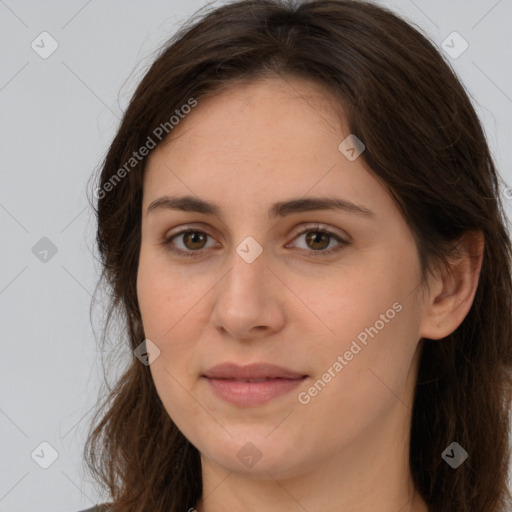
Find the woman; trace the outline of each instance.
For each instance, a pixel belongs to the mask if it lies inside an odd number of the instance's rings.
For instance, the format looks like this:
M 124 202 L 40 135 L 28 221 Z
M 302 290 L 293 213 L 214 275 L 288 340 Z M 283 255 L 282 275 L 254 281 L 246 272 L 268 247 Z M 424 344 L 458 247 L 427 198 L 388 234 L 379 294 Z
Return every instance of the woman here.
M 512 367 L 510 241 L 501 203 L 499 178 L 481 126 L 462 85 L 436 49 L 423 35 L 388 10 L 361 1 L 321 0 L 292 4 L 264 0 L 238 2 L 214 9 L 180 31 L 162 51 L 137 88 L 103 164 L 97 193 L 98 245 L 112 297 L 110 316 L 117 311 L 125 321 L 132 360 L 99 411 L 87 441 L 86 458 L 92 473 L 109 490 L 111 511 L 214 512 L 221 510 L 474 512 L 505 511 L 511 503 L 507 485 Z

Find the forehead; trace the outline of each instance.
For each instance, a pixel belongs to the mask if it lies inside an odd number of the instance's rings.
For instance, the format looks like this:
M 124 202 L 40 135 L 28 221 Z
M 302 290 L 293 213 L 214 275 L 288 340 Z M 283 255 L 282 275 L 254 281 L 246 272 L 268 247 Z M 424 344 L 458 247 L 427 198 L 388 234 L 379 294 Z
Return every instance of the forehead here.
M 252 82 L 233 82 L 215 94 L 199 99 L 197 105 L 172 130 L 169 136 L 157 149 L 150 158 L 156 157 L 164 149 L 171 144 L 177 153 L 183 145 L 188 150 L 192 147 L 203 154 L 224 153 L 224 161 L 228 163 L 230 155 L 239 160 L 241 152 L 245 151 L 252 156 L 259 150 L 268 149 L 270 143 L 275 157 L 286 151 L 298 153 L 305 135 L 318 145 L 318 139 L 326 132 L 337 133 L 336 140 L 340 136 L 340 117 L 337 112 L 341 107 L 326 91 L 314 82 L 288 77 L 283 78 L 278 77 Z
M 327 91 L 314 82 L 287 77 L 283 79 L 279 77 L 251 83 L 233 83 L 218 93 L 198 100 L 197 106 L 176 125 L 167 140 L 158 146 L 149 156 L 144 179 L 145 206 L 160 193 L 182 193 L 228 199 L 232 197 L 247 209 L 250 202 L 268 201 L 270 194 L 276 198 L 305 196 L 309 191 L 325 194 L 339 192 L 353 201 L 365 201 L 369 208 L 375 200 L 375 187 L 381 187 L 368 172 L 361 159 L 352 162 L 342 155 L 338 146 L 349 134 L 343 122 L 341 107 Z

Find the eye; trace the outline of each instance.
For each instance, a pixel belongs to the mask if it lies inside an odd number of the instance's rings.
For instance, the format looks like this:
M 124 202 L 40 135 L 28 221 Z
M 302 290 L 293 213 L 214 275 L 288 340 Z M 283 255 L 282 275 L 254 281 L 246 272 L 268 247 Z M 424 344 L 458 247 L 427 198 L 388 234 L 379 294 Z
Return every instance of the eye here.
M 195 257 L 200 255 L 205 247 L 205 241 L 210 235 L 203 231 L 191 229 L 188 229 L 177 232 L 171 236 L 165 238 L 162 244 L 165 248 L 180 256 L 188 256 Z M 176 247 L 173 240 L 180 237 L 185 246 L 185 250 Z
M 294 239 L 306 235 L 305 239 L 306 247 L 301 248 L 308 251 L 313 256 L 317 256 L 328 255 L 339 250 L 344 246 L 350 244 L 339 236 L 328 229 L 322 228 L 317 224 L 312 226 L 308 226 L 295 235 Z M 179 256 L 196 257 L 203 255 L 204 249 L 208 248 L 206 245 L 207 238 L 212 238 L 209 234 L 203 231 L 191 228 L 182 230 L 167 237 L 163 240 L 162 245 L 167 249 Z M 181 240 L 182 244 L 182 248 L 176 247 L 175 239 Z M 338 242 L 338 245 L 334 247 L 330 246 L 333 240 Z
M 329 255 L 339 250 L 344 246 L 349 244 L 349 243 L 333 232 L 318 225 L 312 225 L 302 229 L 299 233 L 296 234 L 295 239 L 306 235 L 304 239 L 306 245 L 305 250 L 310 249 L 311 256 L 320 256 Z M 334 247 L 330 247 L 332 240 L 338 241 L 338 245 Z

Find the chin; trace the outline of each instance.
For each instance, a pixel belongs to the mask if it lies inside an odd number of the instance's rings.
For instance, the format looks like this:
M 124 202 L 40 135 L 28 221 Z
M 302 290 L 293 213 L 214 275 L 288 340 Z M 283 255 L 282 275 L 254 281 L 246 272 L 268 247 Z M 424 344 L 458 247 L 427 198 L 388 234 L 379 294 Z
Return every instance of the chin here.
M 221 441 L 211 443 L 213 439 L 203 440 L 203 447 L 197 445 L 203 457 L 207 458 L 212 462 L 228 471 L 251 478 L 266 480 L 274 478 L 279 479 L 290 478 L 299 475 L 306 462 L 304 458 L 305 453 L 303 445 L 299 451 L 296 446 L 300 445 L 293 441 L 292 437 L 284 432 L 282 436 L 268 437 L 268 428 L 264 435 L 246 432 L 242 435 L 230 437 Z

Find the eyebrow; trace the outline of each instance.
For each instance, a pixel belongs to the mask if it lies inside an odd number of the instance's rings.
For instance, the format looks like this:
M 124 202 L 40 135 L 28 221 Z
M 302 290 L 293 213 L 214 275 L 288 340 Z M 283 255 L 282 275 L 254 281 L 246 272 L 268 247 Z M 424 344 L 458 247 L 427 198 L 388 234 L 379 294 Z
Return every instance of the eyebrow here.
M 284 217 L 291 214 L 311 211 L 324 210 L 339 210 L 369 218 L 375 217 L 375 213 L 363 206 L 341 198 L 323 197 L 311 197 L 309 198 L 296 198 L 285 201 L 274 203 L 269 210 L 269 218 Z M 158 211 L 167 210 L 173 210 L 190 212 L 194 212 L 222 217 L 222 212 L 219 206 L 214 203 L 193 196 L 187 195 L 186 196 L 176 197 L 163 196 L 151 202 L 147 209 L 147 214 Z

